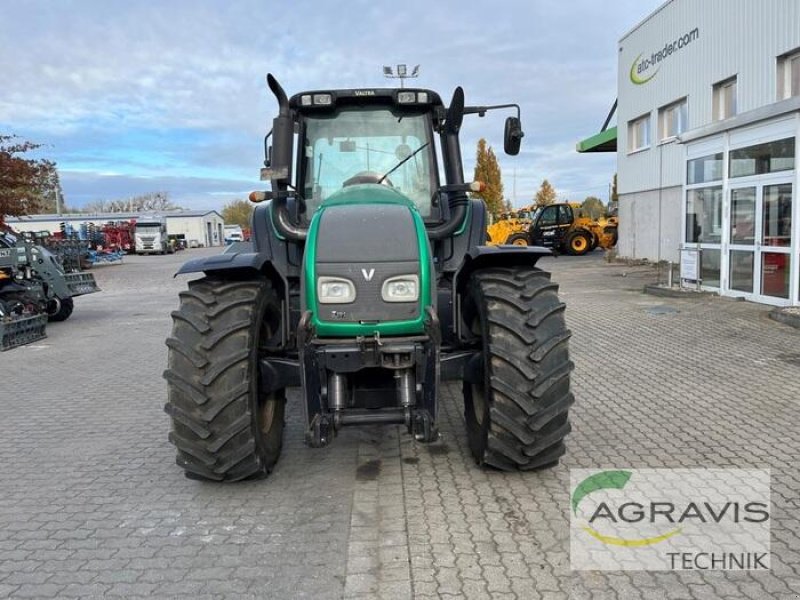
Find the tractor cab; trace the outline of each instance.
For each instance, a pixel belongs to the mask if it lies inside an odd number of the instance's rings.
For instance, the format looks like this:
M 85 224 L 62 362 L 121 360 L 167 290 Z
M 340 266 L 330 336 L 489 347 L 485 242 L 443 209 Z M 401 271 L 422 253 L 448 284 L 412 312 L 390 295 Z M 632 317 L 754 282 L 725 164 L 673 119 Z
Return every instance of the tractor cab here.
M 523 134 L 517 105 L 465 106 L 463 90 L 457 87 L 449 107 L 445 107 L 438 93 L 425 89 L 346 89 L 303 92 L 288 98 L 275 79 L 268 76 L 268 82 L 279 103 L 279 114 L 265 140 L 265 161 L 260 178 L 271 182 L 273 190 L 250 198 L 255 201 L 274 198 L 273 211 L 281 213 L 281 204 L 286 204 L 286 214 L 276 214 L 274 220 L 280 231 L 285 225 L 290 239 L 303 238 L 315 212 L 330 198 L 350 186 L 380 185 L 390 188 L 411 201 L 422 219 L 432 240 L 446 239 L 464 225 L 468 191 L 478 191 L 473 183 L 465 183 L 458 134 L 465 114 L 483 115 L 490 110 L 515 107 L 518 116 L 507 118 L 504 133 L 504 150 L 511 155 L 518 154 Z
M 296 113 L 298 122 L 297 175 L 297 188 L 304 200 L 305 208 L 301 215 L 305 221 L 329 198 L 349 186 L 372 184 L 383 185 L 407 197 L 427 222 L 438 222 L 442 216 L 436 197 L 439 189 L 439 178 L 435 148 L 434 129 L 438 128 L 444 111 L 440 97 L 430 90 L 340 90 L 334 92 L 297 94 L 290 99 L 290 106 Z

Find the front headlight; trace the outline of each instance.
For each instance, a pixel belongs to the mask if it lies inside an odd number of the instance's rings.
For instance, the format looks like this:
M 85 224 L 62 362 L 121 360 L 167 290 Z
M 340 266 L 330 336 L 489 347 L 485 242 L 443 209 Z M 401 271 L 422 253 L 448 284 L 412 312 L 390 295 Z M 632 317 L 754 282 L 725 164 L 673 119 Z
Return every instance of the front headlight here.
M 403 275 L 387 279 L 383 284 L 381 293 L 383 301 L 390 302 L 413 302 L 419 299 L 419 280 L 417 275 Z
M 323 304 L 343 304 L 355 302 L 356 297 L 356 290 L 354 284 L 350 280 L 343 278 L 322 276 L 318 278 L 317 291 L 319 302 Z

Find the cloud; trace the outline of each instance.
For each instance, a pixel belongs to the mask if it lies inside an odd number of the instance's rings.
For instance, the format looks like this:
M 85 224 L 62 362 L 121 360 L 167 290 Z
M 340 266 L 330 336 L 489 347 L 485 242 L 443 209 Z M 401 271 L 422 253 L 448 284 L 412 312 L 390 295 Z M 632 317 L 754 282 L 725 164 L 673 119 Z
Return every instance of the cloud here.
M 78 205 L 86 198 L 124 196 L 123 186 L 159 181 L 186 192 L 195 184 L 197 197 L 216 198 L 216 181 L 251 181 L 262 161 L 262 141 L 276 106 L 263 81 L 267 72 L 275 73 L 290 93 L 305 89 L 383 86 L 382 64 L 421 64 L 419 85 L 439 90 L 446 102 L 456 85 L 463 85 L 470 104 L 517 102 L 521 105 L 526 135 L 523 154 L 513 159 L 498 153 L 509 193 L 513 183 L 507 179 L 516 170 L 518 203 L 532 196 L 542 178 L 549 178 L 558 189 L 583 189 L 613 176 L 614 156 L 581 156 L 573 152 L 575 141 L 597 132 L 616 94 L 616 38 L 659 4 L 660 0 L 599 3 L 589 0 L 566 2 L 428 2 L 409 0 L 400 5 L 362 0 L 331 3 L 297 0 L 284 6 L 275 3 L 178 0 L 166 3 L 85 0 L 77 3 L 36 1 L 7 3 L 0 26 L 1 75 L 5 85 L 0 100 L 0 131 L 14 132 L 46 144 L 64 173 L 97 174 L 91 183 L 61 174 L 67 200 Z M 492 115 L 464 124 L 465 173 L 472 172 L 475 141 L 483 135 L 496 149 L 502 147 L 503 115 Z
M 263 186 L 254 180 L 210 178 L 186 176 L 157 176 L 149 177 L 66 170 L 61 170 L 60 175 L 63 188 L 71 190 L 66 203 L 71 207 L 78 207 L 97 200 L 124 199 L 151 192 L 160 191 L 168 193 L 170 200 L 176 204 L 188 209 L 219 209 L 225 204 L 233 200 L 246 198 L 250 192 Z

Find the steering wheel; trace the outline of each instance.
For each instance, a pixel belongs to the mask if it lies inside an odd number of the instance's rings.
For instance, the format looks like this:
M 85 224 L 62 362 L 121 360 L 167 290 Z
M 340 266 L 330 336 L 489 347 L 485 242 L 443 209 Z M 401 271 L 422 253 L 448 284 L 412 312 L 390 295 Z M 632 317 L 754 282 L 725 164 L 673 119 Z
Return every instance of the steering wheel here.
M 362 184 L 376 184 L 380 183 L 389 187 L 394 187 L 394 186 L 387 176 L 386 178 L 380 173 L 373 171 L 361 171 L 343 182 L 343 187 Z

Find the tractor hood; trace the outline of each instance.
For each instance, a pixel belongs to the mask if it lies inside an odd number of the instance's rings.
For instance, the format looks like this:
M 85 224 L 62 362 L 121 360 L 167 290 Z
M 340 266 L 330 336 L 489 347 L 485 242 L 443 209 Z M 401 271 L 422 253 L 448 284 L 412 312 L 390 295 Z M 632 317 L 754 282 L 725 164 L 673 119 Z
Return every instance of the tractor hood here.
M 312 218 L 304 259 L 305 309 L 312 312 L 314 325 L 319 336 L 346 337 L 378 333 L 388 335 L 409 335 L 424 331 L 425 307 L 431 304 L 430 280 L 431 256 L 423 222 L 413 203 L 397 191 L 385 185 L 364 184 L 345 188 L 327 199 Z

